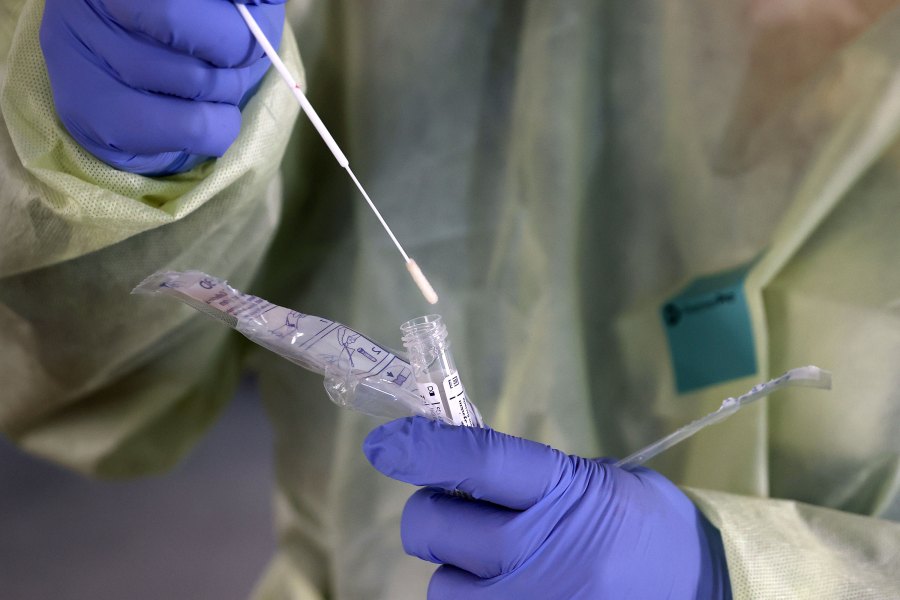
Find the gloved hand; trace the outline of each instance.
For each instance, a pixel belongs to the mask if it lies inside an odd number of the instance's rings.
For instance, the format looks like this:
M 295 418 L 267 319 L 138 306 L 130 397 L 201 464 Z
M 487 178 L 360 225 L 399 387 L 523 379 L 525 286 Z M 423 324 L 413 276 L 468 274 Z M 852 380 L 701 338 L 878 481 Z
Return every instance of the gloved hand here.
M 732 597 L 720 535 L 680 490 L 660 474 L 642 467 L 628 472 L 604 462 L 567 455 L 544 445 L 485 429 L 450 426 L 415 416 L 390 422 L 370 432 L 362 448 L 370 462 L 385 475 L 412 484 L 430 486 L 413 493 L 404 510 L 400 532 L 406 553 L 442 565 L 431 578 L 428 599 L 604 599 L 719 599 Z M 474 501 L 445 492 L 456 489 L 470 495 Z
M 148 175 L 163 175 L 186 171 L 212 156 L 222 156 L 237 136 L 240 128 L 240 108 L 249 98 L 270 64 L 230 0 L 46 0 L 40 39 L 49 74 L 56 110 L 65 128 L 88 152 L 117 169 Z M 284 20 L 284 0 L 239 0 L 252 5 L 251 12 L 274 45 L 280 41 Z

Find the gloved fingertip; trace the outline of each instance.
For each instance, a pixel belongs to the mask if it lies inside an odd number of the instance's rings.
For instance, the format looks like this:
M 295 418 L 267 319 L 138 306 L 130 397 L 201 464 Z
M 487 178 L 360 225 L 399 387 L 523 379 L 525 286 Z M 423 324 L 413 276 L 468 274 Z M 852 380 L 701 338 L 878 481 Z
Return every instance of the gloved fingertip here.
M 222 157 L 236 140 L 240 134 L 241 124 L 241 113 L 237 107 L 229 104 L 206 102 L 194 102 L 185 104 L 186 110 L 176 114 L 181 120 L 174 123 L 183 133 L 186 147 L 182 149 L 187 153 L 218 157 Z
M 413 417 L 407 417 L 389 422 L 374 429 L 368 434 L 363 443 L 362 449 L 364 454 L 372 466 L 387 476 L 392 477 L 408 463 L 408 434 L 412 427 Z
M 445 564 L 438 568 L 434 573 L 429 583 L 427 594 L 428 600 L 449 600 L 459 598 L 464 591 L 470 594 L 476 590 L 479 582 L 478 577 L 454 566 Z
M 376 442 L 392 436 L 402 434 L 409 431 L 413 417 L 405 417 L 392 420 L 373 429 L 367 436 L 364 445 Z

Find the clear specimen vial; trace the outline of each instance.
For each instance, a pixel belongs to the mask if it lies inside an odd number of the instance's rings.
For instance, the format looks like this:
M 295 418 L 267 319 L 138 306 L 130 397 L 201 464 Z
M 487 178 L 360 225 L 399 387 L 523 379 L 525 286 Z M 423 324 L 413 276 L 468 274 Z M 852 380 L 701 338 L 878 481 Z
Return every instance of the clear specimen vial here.
M 458 425 L 482 427 L 483 423 L 480 415 L 474 405 L 468 399 L 451 353 L 447 330 L 440 315 L 433 314 L 415 318 L 401 325 L 402 341 L 409 354 L 409 359 L 417 386 L 424 403 L 435 419 Z

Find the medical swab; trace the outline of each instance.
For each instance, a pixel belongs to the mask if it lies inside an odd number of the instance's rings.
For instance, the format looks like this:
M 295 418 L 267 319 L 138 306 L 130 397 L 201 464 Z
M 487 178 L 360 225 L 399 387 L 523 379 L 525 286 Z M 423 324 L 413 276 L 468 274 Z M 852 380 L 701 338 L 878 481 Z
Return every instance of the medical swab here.
M 404 250 L 394 234 L 349 166 L 349 162 L 302 91 L 299 84 L 291 74 L 245 5 L 235 2 L 235 6 L 255 38 L 263 49 L 277 71 L 290 88 L 305 113 L 340 165 L 345 169 L 406 262 L 407 269 L 426 301 L 432 304 L 438 303 L 438 296 L 419 266 Z
M 830 372 L 815 366 L 807 366 L 793 369 L 774 379 L 754 386 L 751 390 L 737 398 L 727 398 L 716 411 L 696 420 L 619 461 L 614 465 L 626 469 L 634 468 L 693 435 L 708 426 L 726 419 L 738 411 L 742 407 L 783 387 L 792 386 L 802 386 L 823 389 L 831 389 L 832 379 Z

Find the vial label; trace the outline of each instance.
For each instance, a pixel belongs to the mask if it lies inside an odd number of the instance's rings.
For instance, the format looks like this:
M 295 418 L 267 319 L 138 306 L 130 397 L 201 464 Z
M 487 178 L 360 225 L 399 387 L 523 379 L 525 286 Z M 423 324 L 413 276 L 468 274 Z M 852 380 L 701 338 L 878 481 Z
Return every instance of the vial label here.
M 475 426 L 475 422 L 471 414 L 464 388 L 459 377 L 458 372 L 454 371 L 443 380 L 443 387 L 452 420 L 455 425 Z
M 431 414 L 434 420 L 445 421 L 445 414 L 439 389 L 437 384 L 432 382 L 418 382 L 417 385 L 419 392 L 424 404 Z

